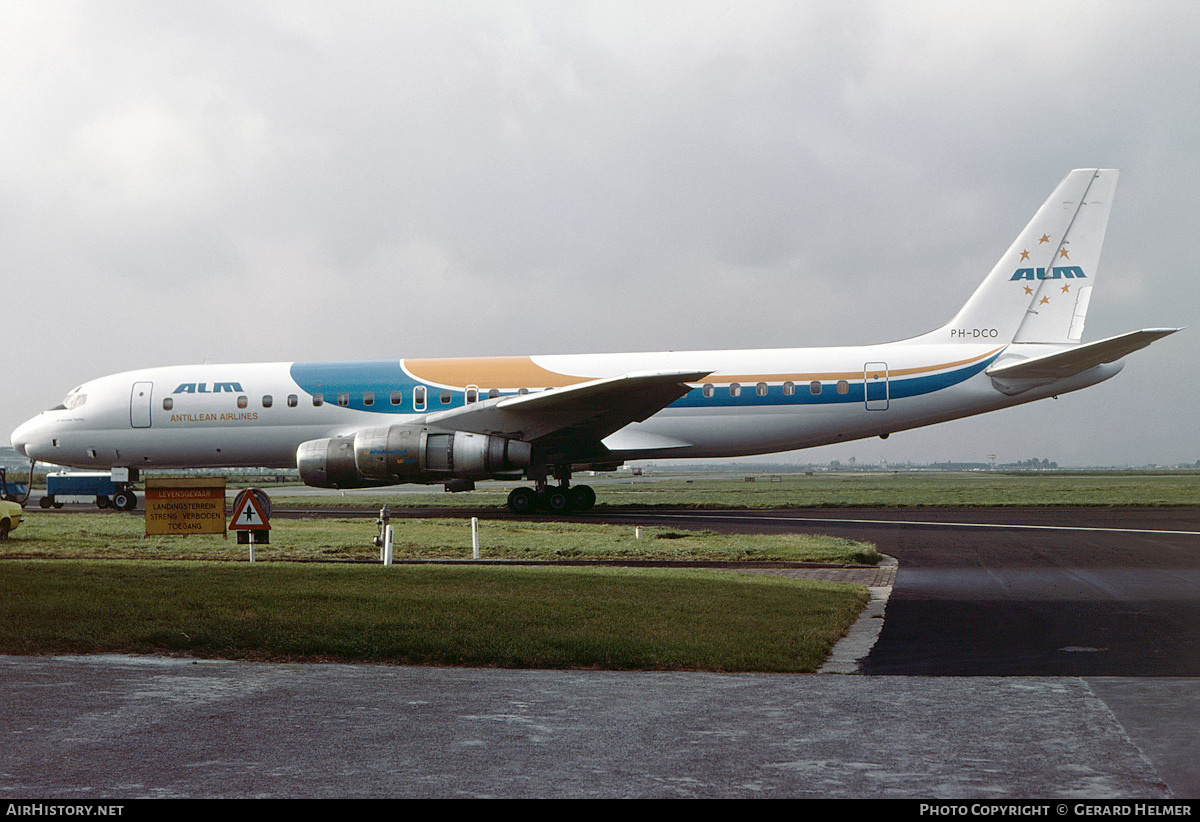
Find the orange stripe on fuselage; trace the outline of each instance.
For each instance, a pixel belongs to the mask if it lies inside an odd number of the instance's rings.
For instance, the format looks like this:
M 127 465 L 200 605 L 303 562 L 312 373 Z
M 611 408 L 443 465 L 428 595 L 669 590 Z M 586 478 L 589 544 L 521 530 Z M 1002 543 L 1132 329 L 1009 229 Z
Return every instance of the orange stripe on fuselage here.
M 469 385 L 506 390 L 559 387 L 587 382 L 598 377 L 561 374 L 542 367 L 527 356 L 503 357 L 415 359 L 402 361 L 403 368 L 417 380 L 430 384 L 461 388 Z M 797 383 L 862 379 L 863 370 L 843 372 L 748 374 L 731 374 L 715 373 L 705 381 L 722 384 L 792 381 Z M 925 374 L 972 364 L 996 354 L 1001 347 L 982 355 L 948 363 L 906 368 L 889 368 L 888 378 Z
M 404 369 L 417 380 L 438 385 L 462 387 L 473 385 L 486 388 L 510 389 L 559 387 L 586 382 L 593 378 L 560 374 L 540 367 L 527 356 L 511 357 L 410 359 L 402 360 Z

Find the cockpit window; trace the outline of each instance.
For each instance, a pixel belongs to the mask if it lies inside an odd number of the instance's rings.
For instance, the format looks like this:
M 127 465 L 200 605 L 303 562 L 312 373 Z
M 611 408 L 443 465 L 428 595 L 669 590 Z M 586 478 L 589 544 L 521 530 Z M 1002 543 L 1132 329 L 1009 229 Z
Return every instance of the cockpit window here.
M 78 408 L 86 402 L 88 396 L 84 393 L 80 393 L 78 388 L 67 395 L 67 397 L 58 405 L 50 410 L 73 410 Z

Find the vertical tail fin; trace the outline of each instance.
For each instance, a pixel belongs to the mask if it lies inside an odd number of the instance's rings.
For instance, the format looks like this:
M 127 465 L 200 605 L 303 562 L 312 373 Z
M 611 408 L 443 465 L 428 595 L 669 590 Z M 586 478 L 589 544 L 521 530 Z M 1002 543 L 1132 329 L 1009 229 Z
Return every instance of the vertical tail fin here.
M 922 340 L 998 342 L 1076 343 L 1081 339 L 1086 312 L 1095 278 L 1118 175 L 1115 169 L 1081 169 L 1070 172 L 1054 191 L 952 321 Z

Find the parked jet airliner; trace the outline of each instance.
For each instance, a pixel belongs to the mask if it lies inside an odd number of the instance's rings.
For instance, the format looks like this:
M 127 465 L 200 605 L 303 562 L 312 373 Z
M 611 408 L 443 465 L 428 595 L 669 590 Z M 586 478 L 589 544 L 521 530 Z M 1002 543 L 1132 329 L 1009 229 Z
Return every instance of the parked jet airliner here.
M 569 485 L 573 470 L 614 467 L 629 459 L 729 457 L 783 451 L 878 436 L 1050 397 L 1099 383 L 1121 371 L 1124 356 L 1180 329 L 1145 329 L 1090 343 L 1080 342 L 1117 180 L 1115 169 L 1075 169 L 1063 180 L 953 319 L 937 330 L 901 342 L 851 347 L 340 362 L 201 365 L 150 368 L 95 379 L 70 391 L 63 403 L 21 424 L 11 436 L 14 449 L 33 460 L 75 467 L 171 468 L 295 467 L 308 485 L 343 489 L 409 483 L 444 483 L 449 490 L 469 490 L 477 479 L 528 479 L 536 486 L 515 488 L 508 501 L 513 511 L 590 509 L 596 496 L 587 485 Z

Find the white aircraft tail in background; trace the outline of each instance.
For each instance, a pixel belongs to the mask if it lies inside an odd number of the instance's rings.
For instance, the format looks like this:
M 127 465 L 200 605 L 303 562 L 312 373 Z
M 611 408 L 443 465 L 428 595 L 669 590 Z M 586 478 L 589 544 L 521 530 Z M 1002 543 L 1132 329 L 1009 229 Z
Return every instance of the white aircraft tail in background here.
M 1090 386 L 1118 374 L 1124 356 L 1180 329 L 1146 329 L 1087 344 L 1081 341 L 1117 179 L 1116 170 L 1086 169 L 1070 172 L 952 320 L 937 330 L 901 342 L 847 347 L 303 363 L 211 364 L 149 368 L 95 379 L 72 390 L 62 404 L 27 421 L 11 434 L 14 448 L 31 459 L 75 467 L 165 468 L 294 467 L 310 486 L 349 488 L 423 482 L 466 491 L 481 479 L 531 479 L 535 488 L 518 487 L 508 497 L 512 510 L 587 511 L 596 500 L 592 488 L 569 484 L 573 471 L 614 467 L 629 459 L 730 457 L 793 450 L 891 433 L 1020 404 Z

